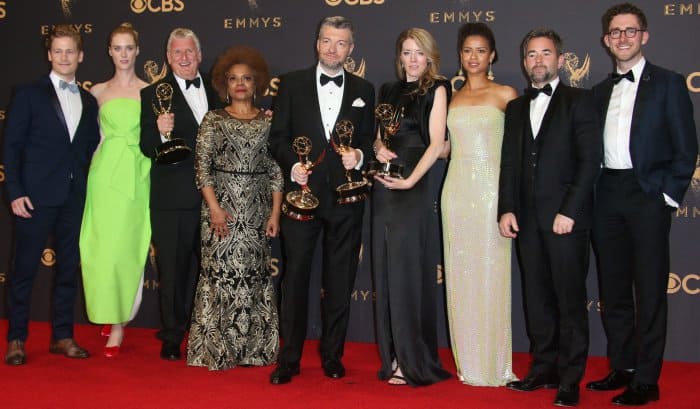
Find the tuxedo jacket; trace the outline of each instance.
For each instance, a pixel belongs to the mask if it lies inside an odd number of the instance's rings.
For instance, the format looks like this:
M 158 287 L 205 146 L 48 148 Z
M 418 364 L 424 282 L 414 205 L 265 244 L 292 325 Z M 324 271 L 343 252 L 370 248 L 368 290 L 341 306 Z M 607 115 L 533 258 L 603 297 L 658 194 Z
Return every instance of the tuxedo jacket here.
M 194 164 L 196 141 L 199 125 L 180 88 L 173 74 L 169 72 L 163 79 L 142 89 L 141 94 L 141 127 L 140 148 L 144 155 L 153 159 L 156 155 L 156 147 L 162 143 L 161 137 L 157 125 L 157 115 L 154 111 L 153 104 L 159 105 L 154 92 L 159 83 L 169 83 L 173 88 L 172 106 L 171 111 L 175 116 L 172 138 L 182 138 L 192 150 L 191 154 L 183 161 L 176 164 L 159 164 L 154 161 L 151 170 L 151 184 L 150 205 L 151 209 L 169 210 L 198 208 L 201 203 L 201 195 L 195 186 Z M 209 78 L 202 74 L 202 84 L 206 92 L 209 110 L 213 110 L 220 105 L 218 96 L 211 86 Z
M 633 110 L 629 147 L 634 173 L 643 191 L 652 197 L 661 197 L 663 192 L 680 204 L 695 170 L 698 145 L 693 109 L 684 78 L 679 74 L 651 64 L 647 61 L 643 69 L 638 88 Z M 610 76 L 592 89 L 603 128 L 614 83 Z
M 84 199 L 90 161 L 100 139 L 97 117 L 98 107 L 95 98 L 83 89 L 79 88 L 82 105 L 82 114 L 72 142 L 55 88 L 47 74 L 33 83 L 17 88 L 8 113 L 4 137 L 4 160 L 7 190 L 10 202 L 22 196 L 28 196 L 34 206 L 60 206 L 66 202 L 73 182 L 73 187 Z
M 285 180 L 285 192 L 299 189 L 298 185 L 290 179 L 292 166 L 300 160 L 292 148 L 292 142 L 295 137 L 306 136 L 311 140 L 312 148 L 309 158 L 314 163 L 325 150 L 325 156 L 319 164 L 313 168 L 307 183 L 313 194 L 319 199 L 321 208 L 331 208 L 335 202 L 335 188 L 346 182 L 345 171 L 340 157 L 326 139 L 320 109 L 317 90 L 316 65 L 311 68 L 281 75 L 278 92 L 273 105 L 273 118 L 269 137 L 271 154 L 277 161 L 282 169 Z M 353 123 L 354 129 L 351 146 L 362 150 L 365 163 L 372 158 L 372 147 L 374 132 L 374 108 L 375 96 L 373 84 L 345 70 L 343 98 L 337 120 L 349 120 Z M 353 170 L 354 181 L 359 179 L 359 171 Z
M 526 138 L 532 138 L 530 119 L 530 98 L 526 94 L 511 101 L 506 108 L 504 136 L 503 140 L 499 186 L 498 217 L 511 211 L 518 218 L 523 210 L 523 206 L 530 206 L 528 213 L 536 218 L 538 227 L 544 231 L 551 231 L 554 218 L 558 212 L 575 220 L 574 229 L 590 229 L 592 220 L 593 200 L 593 186 L 599 172 L 602 154 L 602 137 L 590 91 L 569 87 L 560 82 L 553 93 L 536 138 L 539 147 L 535 162 L 532 180 L 521 180 L 524 166 L 532 166 L 531 152 L 525 152 Z M 534 203 L 523 203 L 523 187 L 533 190 Z

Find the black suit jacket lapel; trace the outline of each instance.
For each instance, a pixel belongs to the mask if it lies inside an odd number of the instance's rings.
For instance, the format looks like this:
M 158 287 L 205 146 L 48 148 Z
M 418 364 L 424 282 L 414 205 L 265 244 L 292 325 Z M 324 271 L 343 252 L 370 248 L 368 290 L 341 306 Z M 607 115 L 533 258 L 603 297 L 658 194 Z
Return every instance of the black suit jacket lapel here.
M 543 138 L 547 135 L 553 115 L 557 108 L 560 100 L 563 96 L 566 91 L 566 86 L 560 82 L 554 91 L 553 95 L 552 95 L 542 120 L 537 137 L 540 141 L 541 144 L 544 139 Z
M 316 66 L 314 66 L 307 71 L 304 81 L 306 84 L 302 89 L 308 89 L 311 93 L 310 98 L 309 115 L 309 120 L 316 124 L 317 128 L 316 136 L 318 135 L 317 141 L 323 144 L 322 146 L 327 145 L 328 141 L 326 140 L 324 127 L 320 109 L 320 104 L 318 96 L 318 89 L 319 85 L 316 80 Z
M 45 90 L 48 98 L 56 114 L 59 121 L 62 125 L 66 138 L 70 138 L 66 120 L 57 95 L 51 79 L 47 76 L 45 79 Z

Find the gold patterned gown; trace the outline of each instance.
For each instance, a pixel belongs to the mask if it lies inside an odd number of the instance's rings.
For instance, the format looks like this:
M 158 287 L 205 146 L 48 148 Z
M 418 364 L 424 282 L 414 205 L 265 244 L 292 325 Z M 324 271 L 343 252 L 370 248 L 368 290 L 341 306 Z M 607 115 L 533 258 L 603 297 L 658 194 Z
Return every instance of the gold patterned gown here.
M 269 240 L 265 235 L 265 227 L 271 211 L 272 191 L 282 191 L 283 181 L 280 168 L 268 153 L 268 134 L 271 120 L 262 113 L 252 120 L 243 121 L 230 117 L 224 109 L 208 112 L 201 125 L 197 139 L 196 166 L 196 181 L 199 189 L 206 186 L 212 186 L 220 205 L 233 216 L 234 220 L 228 222 L 229 235 L 220 240 L 211 230 L 208 205 L 203 201 L 201 213 L 201 271 L 196 292 L 188 342 L 187 363 L 193 366 L 205 366 L 212 370 L 226 369 L 239 365 L 267 365 L 276 361 L 278 350 L 278 317 L 272 284 L 270 263 L 271 251 Z
M 479 386 L 499 386 L 516 379 L 512 370 L 511 299 L 511 241 L 499 235 L 497 223 L 498 183 L 502 140 L 504 129 L 504 113 L 494 106 L 454 106 L 449 109 L 447 123 L 451 140 L 451 157 L 442 193 L 442 216 L 445 270 L 446 295 L 451 342 L 459 378 L 463 383 Z

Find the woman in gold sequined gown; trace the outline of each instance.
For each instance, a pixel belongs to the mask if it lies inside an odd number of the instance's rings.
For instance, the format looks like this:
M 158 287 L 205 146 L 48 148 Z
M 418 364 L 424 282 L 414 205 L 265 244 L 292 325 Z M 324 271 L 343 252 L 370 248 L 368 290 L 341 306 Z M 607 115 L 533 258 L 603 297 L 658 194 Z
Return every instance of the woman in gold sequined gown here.
M 208 112 L 204 118 L 197 137 L 196 166 L 196 182 L 204 198 L 201 215 L 202 267 L 196 292 L 187 349 L 187 364 L 193 366 L 205 366 L 212 370 L 226 369 L 239 365 L 267 365 L 276 362 L 279 341 L 277 312 L 271 276 L 269 238 L 278 234 L 283 181 L 280 169 L 268 153 L 269 116 L 253 105 L 255 92 L 264 92 L 268 76 L 267 64 L 257 51 L 243 46 L 231 48 L 219 58 L 213 71 L 213 85 L 223 99 L 230 103 L 225 108 Z
M 465 73 L 465 85 L 454 95 L 449 107 L 447 122 L 450 135 L 450 160 L 441 200 L 445 270 L 446 295 L 451 343 L 459 378 L 463 383 L 479 386 L 500 386 L 516 379 L 512 369 L 511 304 L 511 241 L 500 236 L 497 223 L 498 180 L 506 103 L 517 96 L 513 88 L 497 84 L 488 78 L 491 74 L 491 65 L 496 59 L 495 41 L 491 30 L 483 23 L 468 23 L 461 27 L 458 37 L 458 46 L 462 69 Z

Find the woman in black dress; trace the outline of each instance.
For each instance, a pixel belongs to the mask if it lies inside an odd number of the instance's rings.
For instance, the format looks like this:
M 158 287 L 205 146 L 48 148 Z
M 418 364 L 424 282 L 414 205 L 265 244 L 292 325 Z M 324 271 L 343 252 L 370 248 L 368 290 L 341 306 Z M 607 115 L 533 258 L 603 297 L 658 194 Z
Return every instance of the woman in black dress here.
M 377 296 L 376 309 L 377 340 L 382 362 L 379 378 L 395 385 L 428 385 L 450 377 L 449 373 L 442 369 L 437 351 L 436 310 L 437 275 L 435 265 L 428 265 L 425 251 L 428 241 L 440 239 L 431 235 L 430 223 L 435 191 L 426 175 L 443 151 L 445 144 L 447 107 L 451 86 L 439 73 L 439 51 L 433 37 L 424 29 L 412 28 L 400 33 L 396 43 L 396 70 L 400 80 L 382 85 L 378 102 L 392 105 L 398 113 L 403 112 L 398 132 L 390 140 L 389 147 L 385 146 L 379 134 L 374 144 L 377 160 L 382 163 L 389 161 L 404 164 L 403 178 L 375 175 L 372 204 L 372 251 L 375 288 Z

